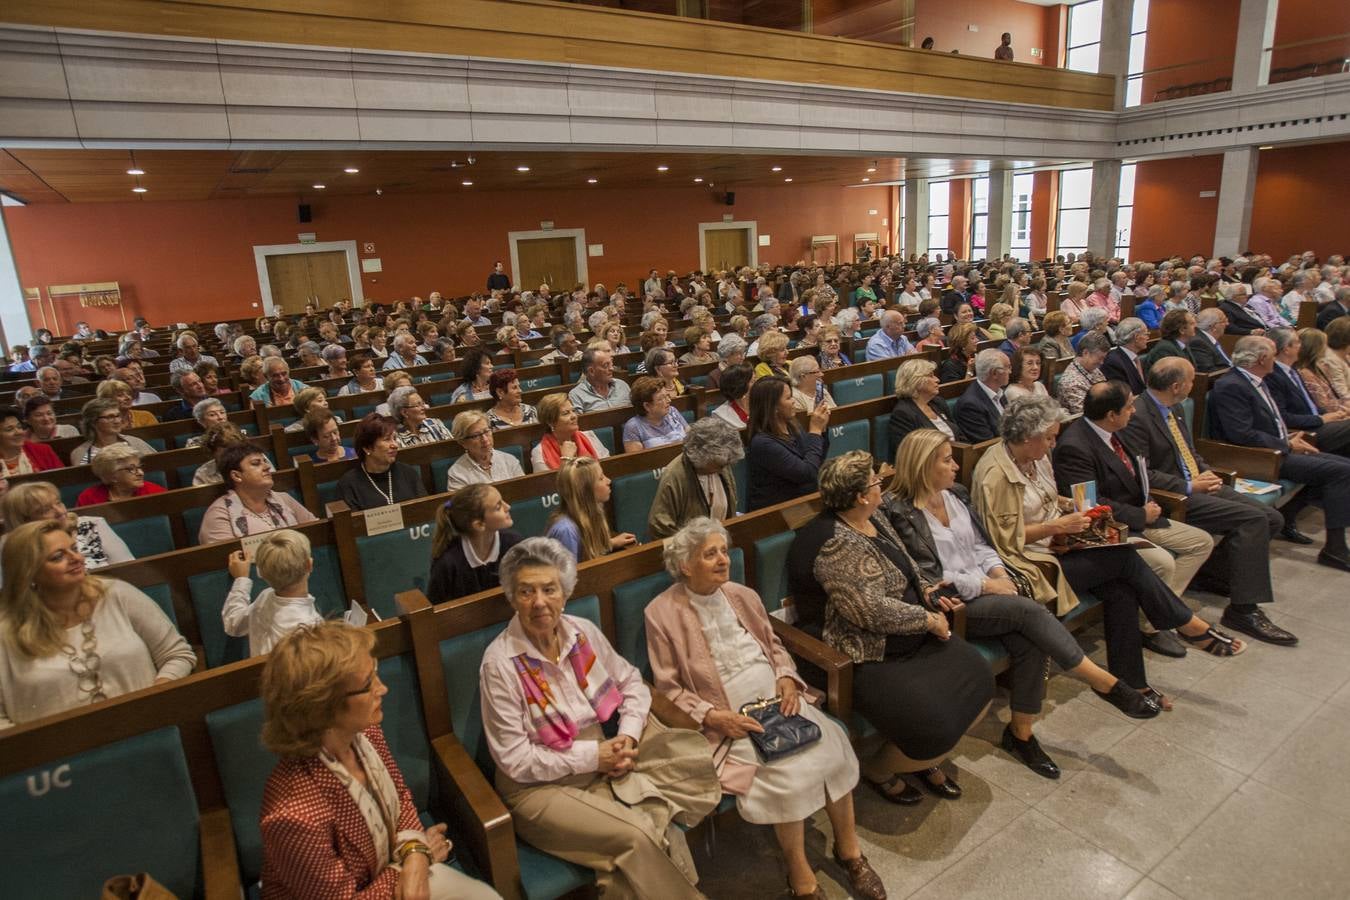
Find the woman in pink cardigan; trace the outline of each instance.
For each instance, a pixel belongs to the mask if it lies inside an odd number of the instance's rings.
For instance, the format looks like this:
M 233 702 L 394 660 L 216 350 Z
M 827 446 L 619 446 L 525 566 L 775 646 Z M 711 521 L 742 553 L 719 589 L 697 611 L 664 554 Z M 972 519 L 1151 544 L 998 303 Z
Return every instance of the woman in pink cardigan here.
M 805 687 L 785 649 L 773 632 L 762 602 L 753 590 L 731 582 L 727 530 L 712 518 L 695 518 L 665 542 L 664 561 L 676 584 L 653 600 L 645 612 L 648 651 L 655 688 L 699 722 L 712 750 L 723 790 L 736 796 L 739 814 L 748 822 L 772 825 L 788 866 L 790 892 L 797 897 L 823 897 L 805 852 L 804 821 L 823 805 L 834 827 L 834 857 L 846 872 L 855 897 L 885 900 L 884 885 L 861 852 L 855 826 L 852 790 L 859 778 L 858 762 L 842 726 L 802 700 L 801 689 Z M 783 714 L 803 716 L 818 725 L 822 738 L 792 754 L 767 763 L 760 761 L 748 735 L 763 730 L 754 719 L 738 713 L 743 703 L 779 696 Z

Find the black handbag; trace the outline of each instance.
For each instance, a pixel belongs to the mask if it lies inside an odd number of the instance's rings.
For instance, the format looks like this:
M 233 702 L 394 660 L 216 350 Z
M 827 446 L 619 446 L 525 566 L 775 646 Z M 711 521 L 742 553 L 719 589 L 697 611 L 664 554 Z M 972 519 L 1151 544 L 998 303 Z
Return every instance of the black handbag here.
M 800 715 L 785 716 L 781 710 L 781 696 L 768 699 L 761 698 L 754 702 L 741 705 L 740 714 L 754 719 L 764 729 L 762 733 L 748 733 L 761 761 L 768 763 L 790 755 L 820 740 L 822 735 L 820 729 L 815 723 Z

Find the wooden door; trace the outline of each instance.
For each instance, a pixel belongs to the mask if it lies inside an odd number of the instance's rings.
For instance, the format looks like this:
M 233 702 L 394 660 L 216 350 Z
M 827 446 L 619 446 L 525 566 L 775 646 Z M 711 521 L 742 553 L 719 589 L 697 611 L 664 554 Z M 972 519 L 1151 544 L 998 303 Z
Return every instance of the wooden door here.
M 579 283 L 576 252 L 578 237 L 552 237 L 524 239 L 517 240 L 518 277 L 521 288 L 527 290 L 535 290 L 542 284 L 548 284 L 553 291 L 571 292 Z
M 323 306 L 330 306 L 341 299 L 351 299 L 352 293 L 345 251 L 320 251 L 322 252 L 274 255 L 267 257 L 267 269 L 273 303 L 284 307 L 287 313 L 299 313 L 311 299 Z
M 735 269 L 749 264 L 750 257 L 749 248 L 750 229 L 739 228 L 728 228 L 709 229 L 704 232 L 704 256 L 708 271 L 721 271 Z

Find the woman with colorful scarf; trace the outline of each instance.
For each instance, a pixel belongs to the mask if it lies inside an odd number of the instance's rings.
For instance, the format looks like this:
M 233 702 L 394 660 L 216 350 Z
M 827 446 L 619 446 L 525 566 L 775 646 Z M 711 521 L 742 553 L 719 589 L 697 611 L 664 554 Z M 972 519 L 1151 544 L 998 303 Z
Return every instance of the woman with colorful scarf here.
M 528 538 L 504 553 L 499 566 L 502 587 L 516 614 L 483 655 L 480 684 L 484 732 L 496 767 L 496 786 L 512 813 L 517 836 L 536 848 L 596 871 L 599 893 L 607 898 L 699 898 L 697 875 L 677 822 L 690 826 L 714 809 L 722 794 L 705 739 L 698 732 L 669 728 L 647 717 L 653 699 L 636 668 L 613 649 L 597 625 L 584 618 L 565 615 L 562 610 L 576 583 L 576 562 L 560 543 L 548 538 Z M 617 721 L 617 736 L 606 739 L 600 725 Z

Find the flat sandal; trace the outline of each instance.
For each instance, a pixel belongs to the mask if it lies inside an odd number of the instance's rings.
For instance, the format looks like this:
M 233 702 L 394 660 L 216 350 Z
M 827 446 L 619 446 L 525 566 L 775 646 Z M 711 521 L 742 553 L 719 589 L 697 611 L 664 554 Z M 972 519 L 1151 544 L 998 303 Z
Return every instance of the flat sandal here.
M 1188 643 L 1209 654 L 1223 658 L 1235 656 L 1243 652 L 1246 648 L 1245 643 L 1239 644 L 1237 640 L 1211 626 L 1203 634 L 1196 636 L 1188 636 L 1178 631 L 1178 635 Z

